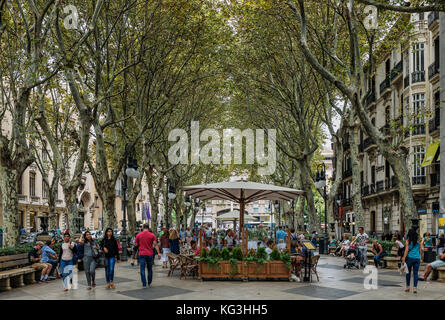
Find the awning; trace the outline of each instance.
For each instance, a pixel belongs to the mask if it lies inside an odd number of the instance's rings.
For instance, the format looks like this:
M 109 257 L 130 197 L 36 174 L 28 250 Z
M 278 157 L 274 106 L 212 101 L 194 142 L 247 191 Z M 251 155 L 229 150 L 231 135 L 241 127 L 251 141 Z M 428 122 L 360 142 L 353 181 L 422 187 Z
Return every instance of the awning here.
M 428 148 L 424 159 L 421 165 L 423 167 L 430 165 L 433 161 L 435 157 L 440 146 L 440 140 L 436 140 L 435 142 L 431 144 Z

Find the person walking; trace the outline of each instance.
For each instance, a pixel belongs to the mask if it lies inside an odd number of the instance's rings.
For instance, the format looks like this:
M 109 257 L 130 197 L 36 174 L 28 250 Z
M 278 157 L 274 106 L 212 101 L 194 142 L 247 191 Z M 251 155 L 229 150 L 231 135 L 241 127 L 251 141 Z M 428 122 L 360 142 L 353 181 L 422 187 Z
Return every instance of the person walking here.
M 87 281 L 87 286 L 88 284 L 87 290 L 91 290 L 91 289 L 96 287 L 95 277 L 96 263 L 96 259 L 99 253 L 99 248 L 96 241 L 92 237 L 90 232 L 86 231 L 81 237 L 79 243 L 84 245 L 83 262 L 84 268 Z
M 193 239 L 192 235 L 192 231 L 191 231 L 190 227 L 188 227 L 185 232 L 185 239 L 189 247 L 190 245 L 191 247 L 191 242 Z
M 406 275 L 406 285 L 405 292 L 410 292 L 410 287 L 411 269 L 413 272 L 413 293 L 417 293 L 418 274 L 419 266 L 420 266 L 421 248 L 419 241 L 419 238 L 417 233 L 414 229 L 410 229 L 408 233 L 407 238 L 405 245 L 405 251 L 404 255 L 402 259 L 402 266 L 406 262 L 408 268 L 408 272 Z
M 115 237 L 111 228 L 106 228 L 105 235 L 101 243 L 101 249 L 104 251 L 106 260 L 105 272 L 106 278 L 106 289 L 110 288 L 115 289 L 115 285 L 113 281 L 114 280 L 114 276 L 115 262 L 120 263 L 119 249 L 117 241 Z
M 180 254 L 179 237 L 178 233 L 176 229 L 171 229 L 169 233 L 168 232 L 169 236 L 170 252 L 174 253 L 175 254 Z
M 148 282 L 148 286 L 151 286 L 152 280 L 152 267 L 154 258 L 153 255 L 155 247 L 158 253 L 158 258 L 161 259 L 159 248 L 156 237 L 149 229 L 149 224 L 144 224 L 142 232 L 137 235 L 135 241 L 135 245 L 138 249 L 139 254 L 140 274 L 143 288 L 146 288 Z M 145 267 L 147 267 L 147 279 L 145 272 Z
M 161 237 L 160 238 L 160 242 L 161 246 L 162 254 L 161 260 L 163 264 L 163 268 L 168 268 L 168 253 L 172 252 L 170 250 L 169 233 L 168 233 L 166 228 L 163 229 L 165 229 Z
M 137 260 L 138 266 L 139 264 L 139 260 L 137 259 L 138 255 L 138 250 L 136 246 L 135 248 L 135 239 L 137 235 L 140 232 L 135 232 L 135 234 L 131 240 L 132 255 L 131 256 L 131 266 L 135 266 L 134 265 Z
M 364 228 L 363 227 L 359 227 L 359 232 L 356 236 L 356 240 L 355 241 L 358 247 L 359 257 L 360 261 L 360 265 L 363 269 L 364 268 L 366 267 L 367 253 L 367 244 L 369 241 L 369 236 L 364 232 Z
M 63 283 L 64 291 L 68 291 L 69 285 L 72 281 L 73 261 L 74 257 L 76 253 L 76 247 L 75 243 L 71 241 L 70 234 L 65 232 L 64 237 L 64 241 L 61 246 L 59 254 L 59 264 L 61 271 Z

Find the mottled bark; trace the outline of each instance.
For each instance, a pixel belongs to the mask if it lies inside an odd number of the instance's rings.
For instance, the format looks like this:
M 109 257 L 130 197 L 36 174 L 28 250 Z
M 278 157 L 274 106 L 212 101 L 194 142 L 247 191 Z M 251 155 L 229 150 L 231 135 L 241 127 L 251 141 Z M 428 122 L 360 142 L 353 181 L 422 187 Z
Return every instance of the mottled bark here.
M 298 197 L 298 204 L 296 204 L 296 221 L 295 219 L 296 229 L 299 231 L 303 231 L 304 229 L 304 211 L 305 207 L 306 199 L 304 195 L 302 195 Z
M 113 187 L 113 190 L 106 190 L 108 191 L 101 194 L 103 194 L 103 198 L 101 197 L 102 202 L 103 206 L 104 218 L 104 229 L 109 228 L 115 229 L 116 227 L 116 223 L 118 226 L 120 221 L 116 221 L 115 206 L 115 191 Z
M 77 223 L 78 213 L 76 201 L 76 194 L 72 192 L 68 191 L 64 193 L 64 199 L 66 208 L 67 218 L 67 223 L 66 229 L 67 229 L 72 233 L 79 232 Z
M 358 158 L 358 147 L 360 143 L 359 129 L 359 125 L 355 124 L 349 131 L 350 135 L 350 149 L 352 169 L 352 201 L 354 213 L 355 221 L 357 226 L 365 228 L 364 210 L 363 210 L 361 194 L 360 175 L 360 162 Z
M 14 170 L 9 170 L 3 167 L 0 167 L 0 188 L 2 195 L 2 210 L 3 226 L 3 247 L 12 247 L 16 245 L 19 238 L 18 214 L 18 210 L 17 185 L 17 172 Z
M 298 161 L 298 163 L 300 170 L 301 181 L 308 181 L 302 184 L 303 191 L 305 191 L 306 201 L 307 201 L 308 229 L 309 232 L 316 231 L 321 234 L 320 218 L 317 213 L 314 202 L 314 196 L 312 188 L 312 183 L 308 183 L 312 180 L 311 168 L 309 163 L 304 161 Z
M 54 187 L 49 189 L 48 199 L 49 217 L 49 230 L 53 230 L 57 228 L 58 224 L 56 212 L 57 189 L 58 184 L 57 182 L 54 189 Z

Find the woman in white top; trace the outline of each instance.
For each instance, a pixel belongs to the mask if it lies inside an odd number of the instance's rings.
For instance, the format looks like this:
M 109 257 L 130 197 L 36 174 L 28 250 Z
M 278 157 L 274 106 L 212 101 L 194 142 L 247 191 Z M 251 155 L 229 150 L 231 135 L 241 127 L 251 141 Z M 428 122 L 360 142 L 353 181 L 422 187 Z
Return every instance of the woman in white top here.
M 70 241 L 70 235 L 67 231 L 64 235 L 64 241 L 61 247 L 59 257 L 59 263 L 61 271 L 63 283 L 64 291 L 68 291 L 69 284 L 71 283 L 72 277 L 73 264 L 73 260 L 75 253 L 75 249 L 76 247 L 74 242 Z

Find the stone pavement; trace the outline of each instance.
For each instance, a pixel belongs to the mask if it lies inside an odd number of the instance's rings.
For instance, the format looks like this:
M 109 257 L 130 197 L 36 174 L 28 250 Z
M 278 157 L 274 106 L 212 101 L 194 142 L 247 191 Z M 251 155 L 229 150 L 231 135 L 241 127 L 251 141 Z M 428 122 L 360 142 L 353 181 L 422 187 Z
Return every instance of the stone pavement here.
M 40 299 L 51 300 L 121 300 L 158 299 L 181 300 L 238 300 L 242 299 L 269 300 L 305 300 L 309 299 L 320 300 L 326 299 L 359 300 L 392 299 L 415 300 L 445 300 L 445 284 L 432 281 L 428 282 L 419 282 L 417 294 L 404 292 L 404 277 L 399 274 L 397 270 L 378 269 L 378 288 L 367 290 L 364 286 L 365 275 L 362 270 L 351 269 L 346 271 L 343 267 L 344 259 L 325 255 L 320 260 L 318 268 L 320 278 L 320 282 L 305 283 L 282 281 L 203 281 L 195 279 L 180 280 L 178 271 L 171 277 L 167 276 L 167 270 L 161 268 L 161 263 L 157 260 L 154 269 L 154 279 L 151 288 L 142 289 L 137 266 L 132 267 L 129 262 L 116 265 L 115 279 L 116 289 L 105 289 L 105 274 L 104 269 L 97 269 L 97 288 L 87 292 L 84 272 L 78 272 L 78 289 L 63 292 L 61 280 L 55 280 L 48 283 L 31 285 L 0 293 L 0 300 L 36 300 Z

